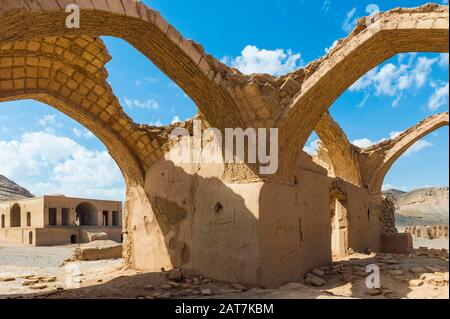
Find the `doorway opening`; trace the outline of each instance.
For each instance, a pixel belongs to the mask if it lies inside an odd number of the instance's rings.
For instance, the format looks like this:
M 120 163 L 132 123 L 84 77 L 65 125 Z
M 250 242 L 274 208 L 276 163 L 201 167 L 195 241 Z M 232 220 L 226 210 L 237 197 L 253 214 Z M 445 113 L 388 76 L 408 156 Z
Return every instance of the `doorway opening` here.
M 109 212 L 107 211 L 103 211 L 102 216 L 102 224 L 103 226 L 107 226 L 109 225 L 109 221 L 108 218 Z
M 21 210 L 20 205 L 16 204 L 14 204 L 11 209 L 10 214 L 10 227 L 20 227 L 21 225 Z
M 30 227 L 31 225 L 31 212 L 27 212 L 27 227 Z
M 345 196 L 341 195 L 332 194 L 330 200 L 331 227 L 332 230 L 331 235 L 331 250 L 333 258 L 343 257 L 347 255 L 349 247 L 348 232 L 348 215 L 347 202 Z
M 75 210 L 76 212 L 76 217 L 78 226 L 97 226 L 97 209 L 92 203 L 86 202 L 82 202 L 77 206 Z

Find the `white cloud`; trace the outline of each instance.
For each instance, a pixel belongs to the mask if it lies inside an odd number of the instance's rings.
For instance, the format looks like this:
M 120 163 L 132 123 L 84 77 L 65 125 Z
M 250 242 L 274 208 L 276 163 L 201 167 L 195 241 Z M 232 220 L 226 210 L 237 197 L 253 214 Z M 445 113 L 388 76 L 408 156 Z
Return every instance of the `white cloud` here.
M 322 11 L 327 12 L 329 12 L 331 4 L 331 1 L 327 0 L 325 0 L 323 3 L 322 7 Z
M 370 96 L 370 94 L 366 93 L 364 96 L 363 100 L 356 106 L 359 108 L 365 107 L 364 106 L 369 98 Z
M 158 102 L 153 99 L 150 99 L 143 101 L 136 99 L 130 99 L 126 97 L 124 97 L 124 104 L 130 109 L 138 108 L 143 109 L 156 110 L 160 107 L 159 106 Z
M 356 139 L 352 141 L 352 145 L 353 144 L 361 148 L 366 148 L 371 146 L 377 143 L 367 138 L 362 138 L 360 139 Z
M 95 185 L 98 189 L 121 181 L 121 176 L 115 163 L 107 151 L 92 151 L 82 147 L 80 147 L 67 158 L 63 161 L 58 162 L 53 169 L 53 174 L 52 178 L 64 185 Z
M 390 139 L 394 139 L 403 133 L 404 132 L 398 131 L 395 131 L 391 132 L 389 137 Z
M 374 90 L 376 96 L 383 96 L 395 97 L 392 103 L 393 108 L 398 106 L 403 96 L 402 92 L 408 89 L 414 88 L 418 89 L 424 86 L 428 79 L 432 71 L 432 66 L 440 61 L 439 57 L 435 58 L 417 57 L 416 53 L 410 54 L 400 54 L 398 58 L 399 64 L 390 63 L 374 68 L 362 77 L 348 89 L 352 92 L 366 91 L 366 95 L 369 90 Z
M 305 145 L 303 150 L 310 155 L 313 156 L 317 155 L 317 151 L 319 144 L 320 140 L 318 139 L 314 139 L 316 140 L 311 141 L 309 145 Z
M 428 100 L 428 108 L 433 111 L 449 103 L 449 83 L 447 82 L 441 86 L 436 87 L 435 90 Z
M 50 166 L 55 165 L 59 162 L 69 157 L 71 153 L 78 150 L 81 146 L 69 138 L 61 137 L 45 132 L 35 132 L 31 133 L 26 133 L 22 135 L 20 140 L 4 141 L 0 141 L 0 163 L 2 163 L 0 169 L 4 175 L 16 178 L 20 178 L 28 176 L 38 175 Z
M 425 140 L 419 140 L 408 149 L 404 154 L 404 156 L 409 156 L 414 153 L 416 153 L 422 150 L 423 149 L 433 146 L 433 144 L 432 143 Z
M 179 122 L 180 122 L 180 118 L 177 114 L 177 116 L 174 116 L 171 123 L 173 124 Z
M 413 71 L 413 79 L 417 85 L 415 86 L 419 88 L 422 87 L 430 73 L 431 73 L 433 64 L 439 61 L 439 59 L 437 58 L 431 59 L 424 57 L 420 57 L 416 66 Z
M 398 189 L 395 185 L 389 184 L 383 184 L 382 187 L 382 191 L 384 191 L 392 189 Z
M 148 123 L 148 125 L 153 126 L 163 126 L 163 124 L 161 120 L 158 120 Z
M 78 138 L 84 137 L 82 138 L 90 139 L 94 137 L 94 134 L 90 131 L 86 129 L 80 129 L 76 127 L 73 127 L 72 130 L 73 134 Z
M 222 62 L 231 66 L 246 74 L 261 73 L 265 73 L 278 76 L 291 72 L 302 66 L 301 54 L 292 52 L 292 50 L 277 49 L 275 50 L 260 49 L 252 45 L 248 45 L 242 50 L 241 55 L 234 58 L 226 57 L 222 58 Z
M 72 130 L 75 136 L 79 138 L 82 136 L 82 131 L 80 129 L 76 128 L 72 128 Z
M 356 13 L 356 7 L 346 13 L 346 17 L 342 25 L 342 30 L 348 33 L 349 33 L 355 28 L 357 23 L 357 19 L 355 18 L 354 17 Z
M 23 134 L 19 140 L 0 141 L 0 173 L 30 188 L 30 191 L 38 195 L 50 193 L 64 194 L 70 196 L 93 197 L 116 199 L 123 199 L 123 178 L 116 164 L 107 151 L 90 150 L 69 138 L 44 132 L 32 132 Z M 117 195 L 122 191 L 122 197 L 110 196 L 113 194 Z
M 403 155 L 404 156 L 409 156 L 414 153 L 416 153 L 426 148 L 433 146 L 434 145 L 430 142 L 425 140 L 419 140 L 408 149 Z M 351 142 L 352 144 L 357 146 L 361 148 L 367 148 L 375 144 L 377 144 L 387 140 L 388 138 L 383 138 L 377 141 L 372 141 L 371 139 L 367 138 L 362 138 L 360 139 L 356 139 Z M 392 131 L 389 135 L 389 139 L 394 139 L 404 132 L 396 131 Z
M 398 95 L 393 101 L 391 105 L 394 108 L 398 106 L 403 96 L 403 94 L 398 94 Z
M 329 53 L 338 43 L 338 40 L 335 40 L 330 47 L 326 48 L 325 49 L 325 53 Z
M 407 187 L 403 186 L 399 187 L 391 184 L 383 184 L 382 187 L 382 191 L 386 191 L 392 189 L 400 190 L 402 191 L 406 191 L 408 190 Z
M 351 142 L 352 144 L 357 146 L 361 148 L 366 148 L 372 146 L 372 145 L 380 143 L 387 140 L 388 139 L 393 139 L 397 137 L 404 132 L 396 131 L 394 131 L 389 134 L 389 138 L 381 138 L 381 139 L 377 141 L 373 141 L 370 139 L 365 137 L 360 139 L 356 139 Z
M 141 80 L 136 80 L 135 85 L 138 86 L 142 85 L 144 83 L 155 83 L 159 81 L 157 78 L 145 78 Z
M 122 187 L 114 187 L 100 188 L 92 186 L 80 185 L 70 185 L 70 188 L 59 185 L 52 182 L 24 182 L 20 182 L 19 184 L 29 190 L 33 193 L 32 189 L 33 190 L 39 190 L 39 193 L 34 193 L 36 196 L 57 194 L 75 197 L 100 199 L 125 201 L 125 189 Z
M 445 69 L 449 67 L 449 53 L 441 53 L 439 56 L 439 66 Z
M 62 128 L 63 126 L 61 122 L 57 121 L 56 116 L 57 115 L 45 115 L 38 120 L 38 124 L 43 127 L 47 132 L 52 133 L 54 132 L 54 128 Z

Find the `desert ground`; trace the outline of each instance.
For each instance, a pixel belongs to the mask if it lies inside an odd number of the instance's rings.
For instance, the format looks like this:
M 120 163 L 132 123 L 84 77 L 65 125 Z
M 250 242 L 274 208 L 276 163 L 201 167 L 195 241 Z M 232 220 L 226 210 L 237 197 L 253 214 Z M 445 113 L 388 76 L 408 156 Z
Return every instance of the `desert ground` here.
M 122 268 L 122 259 L 114 259 L 91 261 L 69 260 L 77 246 L 73 245 L 56 247 L 31 247 L 0 244 L 0 299 L 9 298 L 133 298 L 141 299 L 192 298 L 291 298 L 295 299 L 332 298 L 449 298 L 448 279 L 448 250 L 432 249 L 419 249 L 412 255 L 374 254 L 354 254 L 313 270 L 304 280 L 289 283 L 276 289 L 253 288 L 238 284 L 215 281 L 185 270 L 175 270 L 156 272 L 140 272 Z M 377 289 L 368 289 L 365 284 L 368 273 L 366 267 L 373 264 L 379 266 L 381 275 L 381 287 Z

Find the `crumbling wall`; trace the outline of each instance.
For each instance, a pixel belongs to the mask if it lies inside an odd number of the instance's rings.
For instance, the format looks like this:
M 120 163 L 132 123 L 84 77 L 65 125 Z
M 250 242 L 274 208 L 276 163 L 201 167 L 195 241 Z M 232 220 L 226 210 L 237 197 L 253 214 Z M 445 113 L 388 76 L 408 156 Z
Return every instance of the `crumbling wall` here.
M 406 227 L 405 229 L 405 233 L 409 233 L 416 237 L 420 238 L 429 239 L 448 239 L 449 237 L 449 226 L 447 225 L 434 225 L 432 226 L 416 226 Z
M 314 163 L 311 157 L 302 152 L 298 160 L 294 184 L 281 183 L 259 180 L 248 180 L 243 169 L 237 163 L 232 170 L 234 177 L 242 175 L 242 179 L 232 180 L 227 172 L 231 169 L 223 163 L 174 163 L 170 151 L 149 169 L 145 178 L 144 197 L 141 193 L 139 200 L 144 201 L 146 209 L 139 213 L 132 213 L 128 224 L 133 264 L 137 269 L 160 271 L 161 264 L 166 269 L 177 267 L 194 270 L 208 277 L 231 282 L 239 282 L 254 286 L 274 287 L 290 281 L 299 280 L 310 268 L 331 263 L 331 229 L 330 192 L 335 179 L 328 176 L 326 170 Z M 349 203 L 349 228 L 350 244 L 355 251 L 376 250 L 378 246 L 375 234 L 379 234 L 375 223 L 370 224 L 367 219 L 368 192 L 340 179 Z
M 395 206 L 391 199 L 388 198 L 390 197 L 386 197 L 382 199 L 381 212 L 380 218 L 381 220 L 381 232 L 385 234 L 393 234 L 398 233 L 398 231 L 395 225 Z

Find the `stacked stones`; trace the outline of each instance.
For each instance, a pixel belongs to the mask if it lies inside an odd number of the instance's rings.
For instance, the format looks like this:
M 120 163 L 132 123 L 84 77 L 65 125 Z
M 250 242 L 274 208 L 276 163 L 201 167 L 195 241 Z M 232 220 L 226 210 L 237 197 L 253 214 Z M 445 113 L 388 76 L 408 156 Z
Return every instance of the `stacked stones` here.
M 382 213 L 380 217 L 381 219 L 381 227 L 382 227 L 381 231 L 386 234 L 393 234 L 398 233 L 398 231 L 395 225 L 395 208 L 394 204 L 391 199 L 385 197 L 382 201 Z

